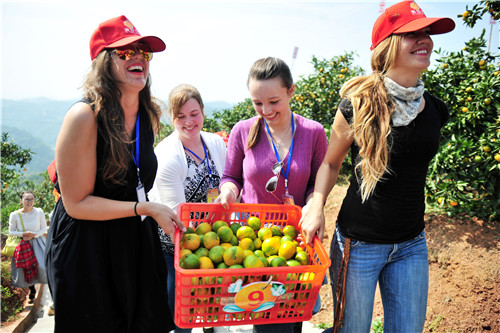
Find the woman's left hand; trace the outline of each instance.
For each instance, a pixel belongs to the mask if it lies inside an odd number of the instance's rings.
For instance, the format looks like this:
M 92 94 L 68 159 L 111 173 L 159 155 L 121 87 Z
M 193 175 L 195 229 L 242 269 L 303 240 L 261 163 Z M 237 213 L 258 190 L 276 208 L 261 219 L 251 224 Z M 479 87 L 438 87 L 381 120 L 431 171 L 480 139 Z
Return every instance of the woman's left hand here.
M 142 202 L 136 206 L 139 215 L 148 215 L 152 217 L 158 224 L 163 230 L 166 234 L 170 235 L 171 239 L 175 239 L 175 229 L 178 228 L 181 232 L 185 232 L 186 228 L 183 222 L 181 222 L 175 212 L 167 206 L 162 204 L 150 202 Z

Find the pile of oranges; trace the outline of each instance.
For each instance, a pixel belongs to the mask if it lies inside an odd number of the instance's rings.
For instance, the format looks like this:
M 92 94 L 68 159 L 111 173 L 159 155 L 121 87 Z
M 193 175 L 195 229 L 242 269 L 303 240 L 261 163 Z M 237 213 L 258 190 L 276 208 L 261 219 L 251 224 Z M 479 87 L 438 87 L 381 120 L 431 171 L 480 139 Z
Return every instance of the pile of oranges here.
M 277 226 L 261 227 L 261 220 L 257 217 L 253 216 L 248 218 L 246 226 L 236 223 L 227 223 L 221 220 L 217 221 L 212 224 L 205 222 L 199 224 L 196 229 L 189 227 L 182 237 L 180 247 L 180 267 L 186 269 L 262 268 L 267 267 L 310 265 L 310 258 L 297 241 L 298 232 L 294 226 L 288 225 L 282 229 Z

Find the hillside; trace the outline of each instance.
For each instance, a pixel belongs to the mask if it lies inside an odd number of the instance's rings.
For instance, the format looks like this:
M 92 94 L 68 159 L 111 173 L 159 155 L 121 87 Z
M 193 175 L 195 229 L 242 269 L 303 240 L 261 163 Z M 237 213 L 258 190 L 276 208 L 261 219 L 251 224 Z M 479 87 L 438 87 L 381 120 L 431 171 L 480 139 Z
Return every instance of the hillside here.
M 62 101 L 43 98 L 35 98 L 33 99 L 12 100 L 6 99 L 2 99 L 2 131 L 7 132 L 12 140 L 23 148 L 30 148 L 34 153 L 32 162 L 29 163 L 27 167 L 29 173 L 39 173 L 45 170 L 54 157 L 54 150 L 58 134 L 65 115 L 67 111 L 76 100 L 70 100 Z M 205 102 L 205 113 L 207 117 L 211 116 L 214 110 L 219 110 L 231 108 L 232 104 L 222 101 L 216 101 L 212 102 Z M 161 121 L 167 121 L 165 114 Z
M 30 149 L 33 153 L 31 162 L 27 164 L 26 168 L 28 174 L 38 174 L 47 169 L 47 167 L 55 157 L 54 149 L 41 140 L 30 133 L 24 130 L 8 126 L 2 126 L 2 131 L 8 133 L 9 140 L 13 140 L 16 144 L 25 149 Z

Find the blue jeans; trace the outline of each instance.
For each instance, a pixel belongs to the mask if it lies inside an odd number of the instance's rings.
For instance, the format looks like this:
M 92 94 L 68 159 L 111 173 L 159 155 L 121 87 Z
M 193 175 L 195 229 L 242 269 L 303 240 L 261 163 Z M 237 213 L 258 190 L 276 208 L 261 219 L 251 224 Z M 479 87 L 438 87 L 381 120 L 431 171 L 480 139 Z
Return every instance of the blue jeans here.
M 175 273 L 174 260 L 174 256 L 169 254 L 164 253 L 164 256 L 166 263 L 168 271 L 167 285 L 168 297 L 168 302 L 171 313 L 174 319 L 175 305 Z M 180 328 L 176 326 L 174 333 L 191 333 L 191 329 L 186 329 Z
M 426 313 L 429 275 L 428 270 L 428 253 L 424 230 L 420 235 L 406 242 L 390 244 L 377 244 L 363 242 L 351 239 L 350 255 L 347 272 L 346 285 L 346 299 L 343 326 L 338 332 L 370 332 L 376 286 L 378 281 L 380 289 L 384 311 L 384 332 L 406 332 L 411 333 L 423 331 Z M 334 310 L 337 301 L 336 296 L 336 286 L 345 242 L 345 238 L 336 228 L 330 251 L 330 257 L 332 261 L 330 272 L 334 302 Z

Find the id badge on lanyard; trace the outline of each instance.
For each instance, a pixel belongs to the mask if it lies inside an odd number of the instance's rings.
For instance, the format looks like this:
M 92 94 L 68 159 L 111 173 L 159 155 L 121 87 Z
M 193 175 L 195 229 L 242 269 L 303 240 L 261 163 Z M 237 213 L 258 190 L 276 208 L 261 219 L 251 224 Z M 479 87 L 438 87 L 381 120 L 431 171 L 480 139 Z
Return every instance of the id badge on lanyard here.
M 219 190 L 216 188 L 212 188 L 207 191 L 207 203 L 214 203 L 215 199 L 219 196 Z
M 288 192 L 287 179 L 285 179 L 285 192 L 283 196 L 283 203 L 286 205 L 295 205 L 293 196 Z
M 146 202 L 146 195 L 145 190 L 140 178 L 139 159 L 139 128 L 140 123 L 139 119 L 140 117 L 138 112 L 136 123 L 136 155 L 132 152 L 133 161 L 136 166 L 137 170 L 138 184 L 136 188 L 138 202 Z M 141 221 L 144 221 L 146 217 L 145 215 L 141 215 Z

